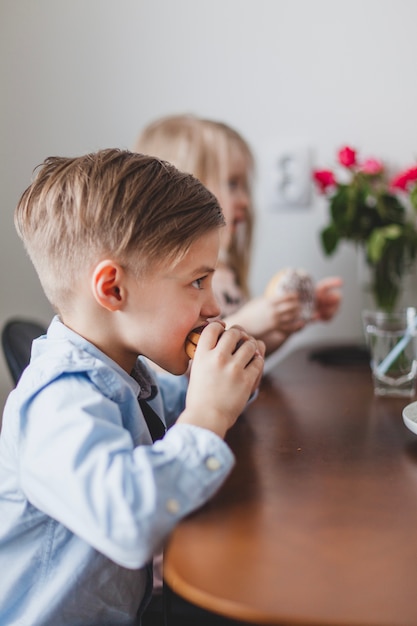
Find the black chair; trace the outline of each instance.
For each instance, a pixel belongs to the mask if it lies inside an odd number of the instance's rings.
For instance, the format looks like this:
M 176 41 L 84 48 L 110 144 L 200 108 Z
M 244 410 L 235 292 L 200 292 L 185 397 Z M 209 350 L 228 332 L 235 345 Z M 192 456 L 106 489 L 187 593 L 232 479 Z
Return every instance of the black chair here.
M 2 344 L 4 356 L 11 375 L 15 385 L 16 385 L 23 371 L 29 363 L 30 359 L 32 343 L 34 339 L 46 333 L 47 327 L 33 320 L 14 318 L 7 321 L 3 327 L 2 332 Z
M 154 596 L 142 617 L 141 626 L 250 626 L 247 622 L 237 621 L 212 613 L 190 603 L 176 594 L 165 582 L 163 594 Z

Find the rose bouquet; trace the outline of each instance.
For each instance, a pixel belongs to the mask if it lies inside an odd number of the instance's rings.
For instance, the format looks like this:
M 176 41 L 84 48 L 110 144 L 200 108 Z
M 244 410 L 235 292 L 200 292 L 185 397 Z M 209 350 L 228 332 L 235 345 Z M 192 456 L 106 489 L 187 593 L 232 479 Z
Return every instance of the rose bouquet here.
M 409 168 L 390 181 L 384 164 L 375 158 L 359 159 L 356 150 L 347 146 L 339 150 L 337 157 L 340 172 L 337 177 L 333 170 L 314 170 L 313 178 L 320 192 L 326 195 L 329 201 L 330 221 L 320 234 L 322 246 L 326 255 L 333 254 L 341 240 L 349 240 L 364 249 L 366 261 L 371 271 L 371 280 L 370 289 L 378 308 L 388 311 L 393 311 L 401 293 L 404 275 L 408 272 L 417 255 L 417 232 L 416 223 L 417 201 L 417 167 Z

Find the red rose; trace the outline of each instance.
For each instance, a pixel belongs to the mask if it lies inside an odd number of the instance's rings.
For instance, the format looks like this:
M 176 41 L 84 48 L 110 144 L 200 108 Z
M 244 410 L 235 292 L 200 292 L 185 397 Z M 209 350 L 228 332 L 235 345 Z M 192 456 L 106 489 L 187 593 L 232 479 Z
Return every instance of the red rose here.
M 400 174 L 399 174 L 391 181 L 390 186 L 391 188 L 396 189 L 406 190 L 408 180 L 405 174 L 404 173 Z
M 328 170 L 317 170 L 313 172 L 313 177 L 321 192 L 325 192 L 328 188 L 336 185 L 336 180 L 334 175 L 332 171 Z
M 396 189 L 400 189 L 406 191 L 410 183 L 417 182 L 417 166 L 412 167 L 398 174 L 390 183 L 390 187 Z
M 338 155 L 338 160 L 340 164 L 348 168 L 353 167 L 356 163 L 356 151 L 349 147 L 346 146 L 339 150 Z
M 363 163 L 360 168 L 363 173 L 371 175 L 376 175 L 382 172 L 384 168 L 382 162 L 376 159 L 372 158 L 367 158 Z

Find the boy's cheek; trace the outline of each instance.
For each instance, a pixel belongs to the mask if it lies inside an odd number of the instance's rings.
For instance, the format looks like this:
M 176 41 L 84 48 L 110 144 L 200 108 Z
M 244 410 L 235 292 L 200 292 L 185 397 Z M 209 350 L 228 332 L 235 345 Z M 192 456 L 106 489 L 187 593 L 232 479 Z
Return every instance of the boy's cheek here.
M 174 331 L 169 332 L 170 338 L 162 342 L 154 352 L 155 356 L 153 360 L 162 368 L 176 375 L 180 375 L 186 372 L 189 365 L 190 359 L 185 350 L 185 335 L 182 341 L 182 335 L 175 336 Z
M 183 350 L 183 353 L 176 358 L 165 362 L 160 366 L 167 371 L 175 375 L 181 375 L 186 373 L 189 367 L 190 360 Z

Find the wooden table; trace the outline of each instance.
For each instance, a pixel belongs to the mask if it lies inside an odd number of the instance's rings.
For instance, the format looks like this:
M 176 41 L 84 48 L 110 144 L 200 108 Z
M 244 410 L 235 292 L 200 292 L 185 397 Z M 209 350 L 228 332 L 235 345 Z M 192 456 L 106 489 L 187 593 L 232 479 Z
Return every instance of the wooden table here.
M 369 365 L 324 365 L 309 358 L 312 348 L 299 350 L 289 356 L 264 379 L 258 399 L 248 408 L 228 434 L 228 441 L 237 458 L 237 465 L 219 493 L 203 508 L 182 522 L 175 530 L 167 547 L 165 559 L 165 578 L 174 591 L 203 608 L 256 624 L 336 626 L 417 626 L 417 437 L 405 428 L 402 419 L 402 408 L 412 400 L 374 397 Z

